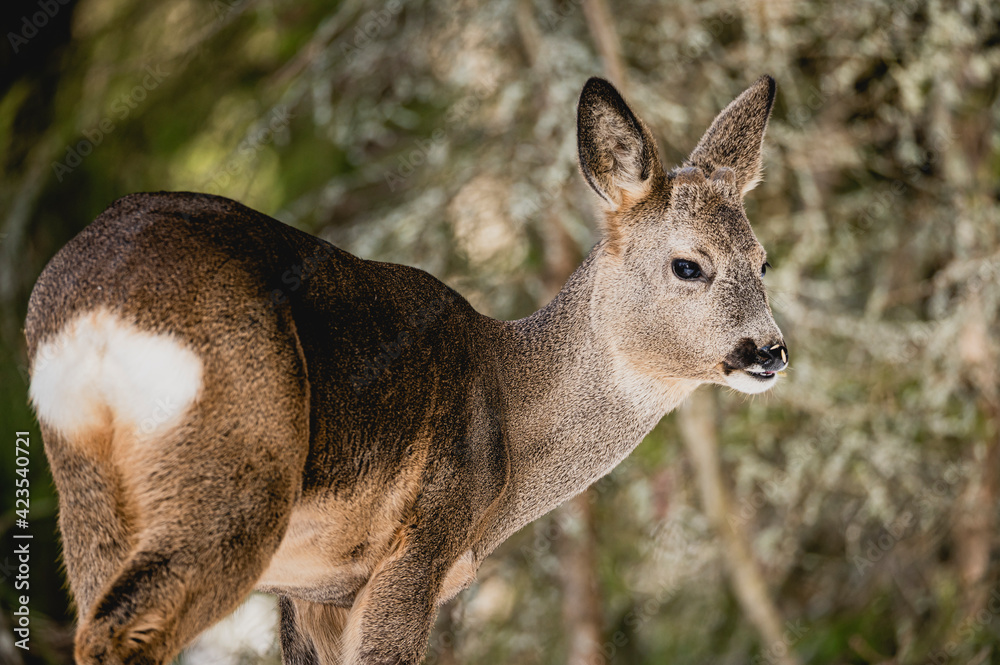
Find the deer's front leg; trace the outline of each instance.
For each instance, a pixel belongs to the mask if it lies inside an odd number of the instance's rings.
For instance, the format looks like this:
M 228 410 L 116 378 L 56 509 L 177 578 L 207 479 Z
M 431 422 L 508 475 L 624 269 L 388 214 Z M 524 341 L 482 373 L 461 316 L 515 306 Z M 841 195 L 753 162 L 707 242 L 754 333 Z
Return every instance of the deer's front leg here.
M 350 612 L 342 640 L 344 665 L 418 665 L 422 660 L 436 613 L 436 601 L 450 559 L 442 559 L 443 542 L 434 547 L 427 535 L 416 538 L 412 526 L 402 537 L 394 552 L 378 566 L 366 586 L 358 595 Z

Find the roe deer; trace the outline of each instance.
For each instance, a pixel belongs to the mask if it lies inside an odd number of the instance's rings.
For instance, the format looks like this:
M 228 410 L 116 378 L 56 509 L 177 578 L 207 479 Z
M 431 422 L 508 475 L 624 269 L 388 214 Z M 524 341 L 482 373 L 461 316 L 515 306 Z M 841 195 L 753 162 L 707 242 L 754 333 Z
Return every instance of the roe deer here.
M 718 383 L 752 394 L 771 388 L 788 359 L 761 280 L 767 261 L 744 213 L 742 197 L 761 178 L 761 146 L 775 94 L 774 80 L 764 75 L 720 113 L 682 167 L 664 172 L 653 136 L 606 80 L 589 79 L 577 107 L 580 168 L 606 211 L 605 233 L 553 302 L 526 319 L 504 322 L 478 314 L 459 294 L 419 269 L 364 260 L 223 197 L 189 193 L 147 193 L 122 197 L 56 254 L 41 275 L 31 297 L 25 328 L 32 371 L 30 390 L 58 491 L 65 563 L 79 618 L 74 651 L 79 664 L 162 664 L 256 589 L 279 595 L 281 650 L 286 664 L 416 664 L 422 659 L 437 608 L 471 583 L 482 560 L 510 535 L 612 471 L 661 418 L 702 383 Z

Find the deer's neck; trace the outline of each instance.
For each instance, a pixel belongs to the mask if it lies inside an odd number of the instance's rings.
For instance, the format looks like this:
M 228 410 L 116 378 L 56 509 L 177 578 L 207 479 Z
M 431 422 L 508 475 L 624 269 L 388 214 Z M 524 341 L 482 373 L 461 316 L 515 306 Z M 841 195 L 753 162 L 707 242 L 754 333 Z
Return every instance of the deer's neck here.
M 700 384 L 696 380 L 652 378 L 633 366 L 615 350 L 613 342 L 600 329 L 592 310 L 599 281 L 600 256 L 603 249 L 599 244 L 551 303 L 531 316 L 508 324 L 508 353 L 501 359 L 505 399 L 505 432 L 510 458 L 510 478 L 497 519 L 496 535 L 502 538 L 584 489 L 611 470 L 629 454 L 664 415 L 675 407 Z M 489 542 L 483 542 L 486 554 L 493 548 Z

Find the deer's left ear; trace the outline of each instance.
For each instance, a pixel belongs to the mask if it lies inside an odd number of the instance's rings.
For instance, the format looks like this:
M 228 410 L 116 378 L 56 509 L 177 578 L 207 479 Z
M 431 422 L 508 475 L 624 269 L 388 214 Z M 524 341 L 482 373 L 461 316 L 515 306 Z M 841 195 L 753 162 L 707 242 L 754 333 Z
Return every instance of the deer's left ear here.
M 663 170 L 658 158 L 655 141 L 647 127 L 635 116 L 618 92 L 609 82 L 599 78 L 590 78 L 583 89 L 578 108 L 578 147 L 581 170 L 590 185 L 601 198 L 608 209 L 617 210 L 626 199 L 638 200 L 650 192 L 656 179 L 663 176 Z
M 776 88 L 774 78 L 764 75 L 732 102 L 717 116 L 688 159 L 688 164 L 698 166 L 707 174 L 713 173 L 717 167 L 728 167 L 734 171 L 740 191 L 744 194 L 755 187 L 762 177 L 762 143 L 775 96 Z

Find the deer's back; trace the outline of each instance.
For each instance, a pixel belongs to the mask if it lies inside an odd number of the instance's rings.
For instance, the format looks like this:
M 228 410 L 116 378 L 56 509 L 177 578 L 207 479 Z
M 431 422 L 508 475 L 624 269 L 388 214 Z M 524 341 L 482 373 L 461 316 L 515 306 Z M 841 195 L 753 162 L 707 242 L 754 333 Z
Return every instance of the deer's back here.
M 468 528 L 478 521 L 506 483 L 507 461 L 502 439 L 500 388 L 495 377 L 496 342 L 502 325 L 476 313 L 463 298 L 427 273 L 413 268 L 364 260 L 225 198 L 185 193 L 131 195 L 116 202 L 56 255 L 39 278 L 30 303 L 26 326 L 30 357 L 80 317 L 119 321 L 145 333 L 169 337 L 203 363 L 202 381 L 239 390 L 275 354 L 297 359 L 298 375 L 285 377 L 289 391 L 306 384 L 309 398 L 309 449 L 305 456 L 300 499 L 290 527 L 287 552 L 280 550 L 275 563 L 285 561 L 288 577 L 303 580 L 302 560 L 336 561 L 316 576 L 329 580 L 332 591 L 320 597 L 335 601 L 342 586 L 346 598 L 363 580 L 402 522 L 429 518 Z M 232 403 L 252 418 L 252 395 L 242 394 Z M 300 453 L 277 450 L 276 455 Z

